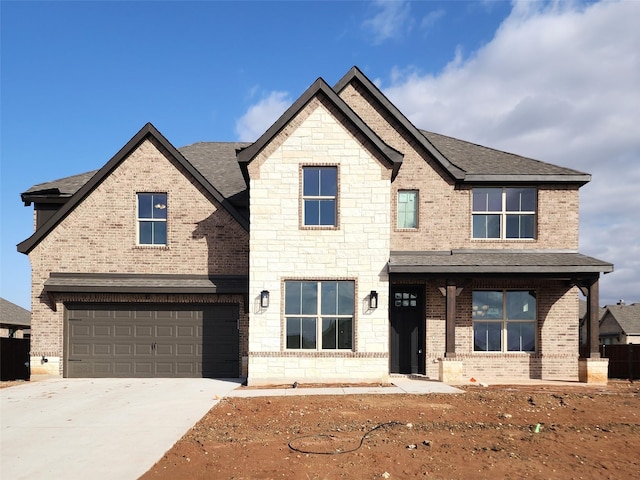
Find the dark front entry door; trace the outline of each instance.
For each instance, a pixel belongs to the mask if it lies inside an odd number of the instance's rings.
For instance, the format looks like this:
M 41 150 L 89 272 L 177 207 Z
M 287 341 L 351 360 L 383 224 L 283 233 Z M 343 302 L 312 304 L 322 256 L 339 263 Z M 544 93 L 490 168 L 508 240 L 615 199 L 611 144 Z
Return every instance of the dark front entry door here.
M 425 325 L 424 286 L 397 285 L 391 287 L 390 324 L 390 352 L 391 362 L 390 369 L 391 373 L 410 374 L 425 374 Z

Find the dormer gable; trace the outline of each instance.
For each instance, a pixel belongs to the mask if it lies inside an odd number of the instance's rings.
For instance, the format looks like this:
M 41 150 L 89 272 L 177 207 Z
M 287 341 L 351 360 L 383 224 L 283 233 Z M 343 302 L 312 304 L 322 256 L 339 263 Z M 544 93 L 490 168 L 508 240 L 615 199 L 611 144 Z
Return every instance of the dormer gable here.
M 256 142 L 244 149 L 238 151 L 237 156 L 247 187 L 250 179 L 248 166 L 258 155 L 292 120 L 313 98 L 319 98 L 330 103 L 335 108 L 360 132 L 373 148 L 380 154 L 380 158 L 384 160 L 392 171 L 392 179 L 396 176 L 402 162 L 403 155 L 382 141 L 375 133 L 329 86 L 322 78 L 318 78 L 283 114 Z
M 174 147 L 151 123 L 147 123 L 107 163 L 95 173 L 49 218 L 38 228 L 32 236 L 17 245 L 18 252 L 27 254 L 37 245 L 120 165 L 134 151 L 146 140 L 152 140 L 167 152 L 171 158 L 187 171 L 215 200 L 219 202 L 238 223 L 248 232 L 248 222 L 222 194 Z

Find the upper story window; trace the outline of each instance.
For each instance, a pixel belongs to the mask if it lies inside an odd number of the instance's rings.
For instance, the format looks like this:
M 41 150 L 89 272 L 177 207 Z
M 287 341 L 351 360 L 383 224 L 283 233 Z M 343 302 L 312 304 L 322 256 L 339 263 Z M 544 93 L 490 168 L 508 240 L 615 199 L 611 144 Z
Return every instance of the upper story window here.
M 338 190 L 337 185 L 337 167 L 328 166 L 324 167 L 303 167 L 303 182 L 302 195 L 303 205 L 303 226 L 324 226 L 333 227 L 337 226 L 337 194 Z
M 398 190 L 397 211 L 397 229 L 413 229 L 417 228 L 418 222 L 418 190 Z
M 536 213 L 536 188 L 514 188 L 508 187 L 506 188 L 473 188 L 472 209 L 473 239 L 535 239 Z
M 485 291 L 475 290 L 472 294 L 472 313 L 474 337 L 474 351 L 488 351 L 507 352 L 518 351 L 531 352 L 535 351 L 537 310 L 536 305 L 536 291 L 505 290 Z
M 340 349 L 353 349 L 353 322 L 355 307 L 355 283 L 351 281 L 286 281 L 285 289 L 286 349 L 319 349 L 323 350 Z
M 137 211 L 138 233 L 138 245 L 167 245 L 167 193 L 138 193 L 137 197 L 138 205 Z

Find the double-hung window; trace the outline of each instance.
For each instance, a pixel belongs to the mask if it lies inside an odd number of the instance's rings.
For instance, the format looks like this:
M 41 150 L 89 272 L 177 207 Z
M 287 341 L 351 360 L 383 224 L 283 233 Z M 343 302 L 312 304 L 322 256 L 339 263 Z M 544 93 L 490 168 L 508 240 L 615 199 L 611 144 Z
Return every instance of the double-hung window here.
M 397 229 L 413 229 L 417 228 L 418 220 L 418 190 L 398 190 L 397 211 Z
M 167 245 L 167 193 L 138 193 L 137 198 L 138 245 Z
M 472 293 L 472 311 L 474 338 L 474 351 L 509 352 L 517 351 L 530 352 L 535 351 L 536 339 L 536 326 L 537 312 L 535 291 L 511 290 L 503 290 L 483 291 L 479 290 Z
M 472 207 L 473 239 L 535 239 L 536 213 L 536 189 L 531 187 L 519 188 L 473 188 L 473 194 Z
M 337 227 L 337 203 L 338 197 L 337 174 L 337 167 L 333 166 L 314 167 L 308 166 L 302 168 L 302 198 L 303 226 Z
M 353 281 L 285 281 L 285 312 L 286 334 L 286 349 L 320 350 L 353 349 L 353 328 L 355 304 L 354 300 L 355 290 L 355 285 Z

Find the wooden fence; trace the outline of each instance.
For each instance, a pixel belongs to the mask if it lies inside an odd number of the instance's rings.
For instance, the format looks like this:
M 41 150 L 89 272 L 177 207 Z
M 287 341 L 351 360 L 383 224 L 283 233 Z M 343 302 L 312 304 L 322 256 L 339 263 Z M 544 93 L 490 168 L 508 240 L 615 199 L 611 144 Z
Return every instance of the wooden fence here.
M 2 381 L 13 380 L 30 380 L 30 339 L 8 338 L 0 338 L 0 376 Z
M 610 378 L 628 379 L 632 381 L 640 378 L 640 344 L 616 344 L 614 345 L 600 345 L 600 352 L 602 357 L 609 359 L 608 376 Z

